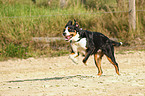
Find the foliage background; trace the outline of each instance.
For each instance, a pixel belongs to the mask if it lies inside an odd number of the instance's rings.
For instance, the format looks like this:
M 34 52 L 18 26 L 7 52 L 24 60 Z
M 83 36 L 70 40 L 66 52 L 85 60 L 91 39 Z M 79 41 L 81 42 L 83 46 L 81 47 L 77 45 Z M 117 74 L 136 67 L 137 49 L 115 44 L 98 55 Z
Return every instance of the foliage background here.
M 135 31 L 129 31 L 128 0 L 123 0 L 119 6 L 115 0 L 86 0 L 85 4 L 82 4 L 80 0 L 66 0 L 66 3 L 64 7 L 60 6 L 60 0 L 36 0 L 36 5 L 30 0 L 0 0 L 0 54 L 1 60 L 8 59 L 12 57 L 21 58 L 35 57 L 44 55 L 51 56 L 58 56 L 69 53 L 69 44 L 63 40 L 59 40 L 48 43 L 46 42 L 37 42 L 33 40 L 33 37 L 62 37 L 62 34 L 65 24 L 70 20 L 76 19 L 79 23 L 82 28 L 93 31 L 97 31 L 102 33 L 111 38 L 116 38 L 120 41 L 124 42 L 124 44 L 131 45 L 145 45 L 145 35 L 144 37 L 145 31 L 145 0 L 136 0 L 136 10 L 139 10 L 136 12 L 137 18 L 137 27 Z M 109 13 L 103 13 L 105 12 L 111 12 Z

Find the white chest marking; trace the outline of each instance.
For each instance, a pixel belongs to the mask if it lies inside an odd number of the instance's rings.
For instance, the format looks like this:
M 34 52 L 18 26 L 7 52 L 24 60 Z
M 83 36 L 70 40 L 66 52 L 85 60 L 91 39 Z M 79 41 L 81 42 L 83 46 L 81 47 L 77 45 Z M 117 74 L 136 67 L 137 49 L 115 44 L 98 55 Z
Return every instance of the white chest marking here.
M 74 42 L 75 40 L 75 42 L 79 40 L 79 34 L 78 33 L 69 40 L 72 40 Z
M 87 49 L 86 46 L 86 42 L 87 44 L 86 38 L 82 38 L 79 42 L 77 42 L 79 47 L 80 47 L 86 50 Z

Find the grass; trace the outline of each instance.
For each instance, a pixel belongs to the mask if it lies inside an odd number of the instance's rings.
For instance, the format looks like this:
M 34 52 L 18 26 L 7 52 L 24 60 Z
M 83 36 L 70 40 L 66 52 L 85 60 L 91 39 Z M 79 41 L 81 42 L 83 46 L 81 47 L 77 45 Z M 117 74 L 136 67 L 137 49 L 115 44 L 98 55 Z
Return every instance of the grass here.
M 142 40 L 137 42 L 144 42 L 145 22 L 145 16 L 144 18 L 145 12 L 137 12 L 137 28 L 135 32 L 129 31 L 128 18 L 128 13 L 116 13 L 104 14 L 100 13 L 94 14 L 89 14 L 91 13 L 102 12 L 109 11 L 109 12 L 113 11 L 128 10 L 128 3 L 126 2 L 125 1 L 124 6 L 117 7 L 116 0 L 97 0 L 99 1 L 93 0 L 87 1 L 85 5 L 81 5 L 81 3 L 76 0 L 68 0 L 67 4 L 64 8 L 60 8 L 59 4 L 59 0 L 54 0 L 49 4 L 48 4 L 47 0 L 36 0 L 37 2 L 38 3 L 34 4 L 29 0 L 0 0 L 0 42 L 0 54 L 1 58 L 17 57 L 18 58 L 26 58 L 32 56 L 48 55 L 49 56 L 58 56 L 69 53 L 69 44 L 64 41 L 61 41 L 51 42 L 49 47 L 44 48 L 45 42 L 36 42 L 32 40 L 32 37 L 57 37 L 55 36 L 61 37 L 63 29 L 66 23 L 70 20 L 76 19 L 79 23 L 82 28 L 85 29 L 93 31 L 97 31 L 101 32 L 109 37 L 118 38 L 118 40 L 127 43 L 132 43 L 133 39 L 138 38 Z M 145 10 L 144 6 L 143 8 L 144 2 L 143 3 L 142 0 L 137 1 L 137 9 L 141 10 Z M 81 13 L 83 14 L 78 14 Z

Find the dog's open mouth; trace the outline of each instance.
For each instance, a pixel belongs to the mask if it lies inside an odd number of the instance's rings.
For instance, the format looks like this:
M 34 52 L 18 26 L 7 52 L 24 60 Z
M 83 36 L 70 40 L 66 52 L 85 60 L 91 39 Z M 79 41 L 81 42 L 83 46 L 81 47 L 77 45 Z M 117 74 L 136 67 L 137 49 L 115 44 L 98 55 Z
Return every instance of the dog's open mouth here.
M 70 40 L 72 36 L 65 36 L 65 40 L 68 41 Z

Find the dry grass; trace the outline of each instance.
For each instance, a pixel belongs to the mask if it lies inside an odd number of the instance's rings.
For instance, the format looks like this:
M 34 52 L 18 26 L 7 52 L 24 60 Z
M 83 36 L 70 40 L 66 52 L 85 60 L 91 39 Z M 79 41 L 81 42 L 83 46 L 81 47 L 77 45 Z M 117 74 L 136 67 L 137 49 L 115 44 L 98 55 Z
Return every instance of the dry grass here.
M 41 0 L 37 0 L 37 4 L 34 4 L 28 0 L 23 1 L 19 0 L 18 1 L 14 0 L 0 0 L 0 8 L 1 6 L 0 13 L 0 36 L 1 40 L 0 45 L 1 49 L 0 50 L 1 57 L 11 57 L 11 53 L 7 52 L 6 53 L 6 49 L 10 47 L 10 44 L 14 46 L 10 49 L 14 51 L 13 53 L 18 52 L 17 48 L 22 48 L 22 50 L 27 50 L 26 52 L 24 51 L 19 51 L 21 52 L 17 55 L 21 54 L 20 58 L 21 57 L 37 56 L 38 55 L 47 54 L 51 55 L 55 53 L 61 55 L 68 52 L 64 52 L 61 48 L 54 50 L 51 48 L 46 48 L 42 47 L 42 42 L 36 42 L 32 41 L 32 37 L 51 37 L 56 36 L 61 37 L 64 26 L 68 20 L 72 20 L 75 18 L 79 23 L 81 28 L 93 31 L 97 31 L 101 32 L 109 37 L 119 38 L 117 40 L 128 43 L 132 43 L 132 39 L 138 38 L 142 43 L 144 39 L 145 25 L 145 12 L 137 12 L 137 27 L 136 31 L 129 31 L 128 17 L 128 13 L 112 13 L 104 14 L 100 13 L 96 14 L 89 14 L 92 13 L 101 12 L 110 11 L 108 12 L 115 11 L 127 11 L 128 9 L 128 2 L 124 2 L 123 4 L 124 6 L 117 7 L 116 0 L 102 1 L 100 0 L 97 2 L 94 0 L 87 1 L 85 6 L 83 6 L 78 2 L 76 0 L 72 0 L 71 2 L 67 0 L 67 4 L 63 9 L 59 8 L 59 0 L 53 0 L 49 5 L 47 1 L 47 0 L 42 2 Z M 143 6 L 145 2 L 142 0 L 136 2 L 138 6 L 136 6 L 138 10 L 142 10 L 145 9 Z M 58 42 L 54 42 L 53 46 L 55 46 L 59 45 L 64 48 L 69 46 L 64 43 Z M 84 13 L 80 15 L 79 14 L 79 13 Z M 20 56 L 16 56 L 14 57 L 18 57 Z M 69 14 L 74 14 L 72 15 Z M 9 18 L 6 17 L 11 17 Z

